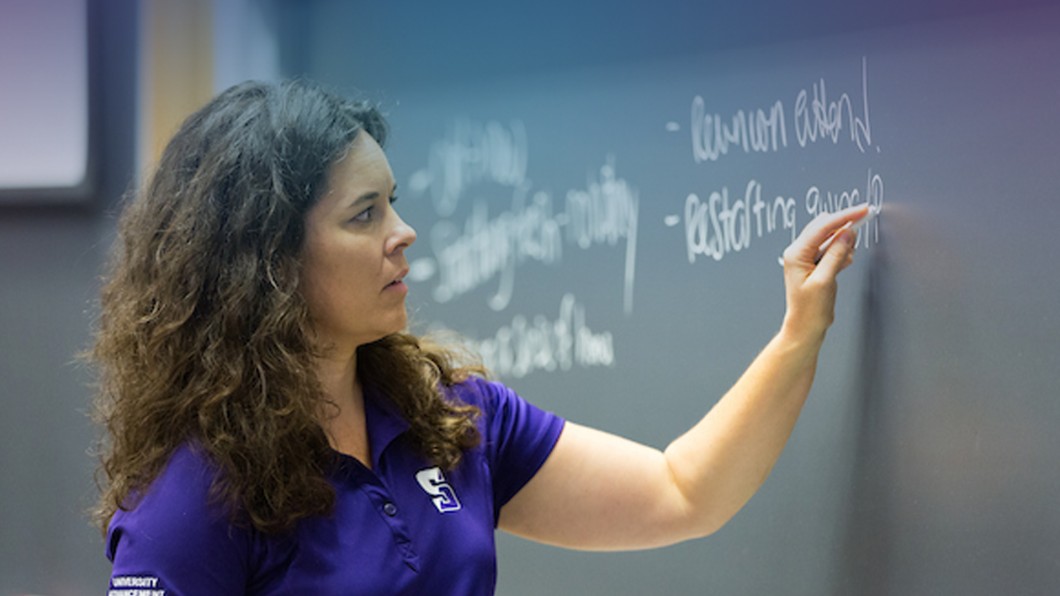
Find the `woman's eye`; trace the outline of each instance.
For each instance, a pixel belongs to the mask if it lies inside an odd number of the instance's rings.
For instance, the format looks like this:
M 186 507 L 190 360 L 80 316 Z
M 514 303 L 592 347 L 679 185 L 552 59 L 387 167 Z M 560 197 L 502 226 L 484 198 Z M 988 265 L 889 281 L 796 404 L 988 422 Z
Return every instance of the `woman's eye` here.
M 370 206 L 365 209 L 352 218 L 352 221 L 363 223 L 367 223 L 373 219 L 374 206 Z
M 376 211 L 382 203 L 370 205 L 353 217 L 350 221 L 360 223 L 368 223 L 375 220 L 377 216 Z M 393 195 L 388 198 L 388 203 L 392 204 L 397 201 L 398 197 Z

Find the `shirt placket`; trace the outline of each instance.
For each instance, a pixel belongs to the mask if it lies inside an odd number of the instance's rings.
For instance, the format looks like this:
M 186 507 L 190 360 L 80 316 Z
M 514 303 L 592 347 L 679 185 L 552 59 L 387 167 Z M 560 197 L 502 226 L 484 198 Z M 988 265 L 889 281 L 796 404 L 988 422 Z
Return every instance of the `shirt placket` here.
M 350 479 L 368 499 L 373 509 L 390 530 L 396 550 L 401 554 L 406 565 L 415 572 L 420 572 L 420 561 L 418 555 L 414 549 L 408 525 L 402 515 L 402 511 L 387 488 L 378 476 L 359 462 L 353 461 L 350 464 L 351 470 Z

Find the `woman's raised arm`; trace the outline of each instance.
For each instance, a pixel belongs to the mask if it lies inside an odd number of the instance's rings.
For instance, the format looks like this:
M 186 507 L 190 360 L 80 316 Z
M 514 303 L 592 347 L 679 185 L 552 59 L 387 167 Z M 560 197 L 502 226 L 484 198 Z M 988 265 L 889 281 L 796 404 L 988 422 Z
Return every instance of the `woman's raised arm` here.
M 652 548 L 710 534 L 724 525 L 756 492 L 774 465 L 788 439 L 812 385 L 820 348 L 833 318 L 837 274 L 852 262 L 855 234 L 841 227 L 866 216 L 869 208 L 863 205 L 814 219 L 783 254 L 787 309 L 781 328 L 734 385 L 697 424 L 662 451 L 569 422 L 549 458 L 532 480 L 501 510 L 500 528 L 533 540 L 577 549 L 612 550 Z M 818 249 L 831 235 L 839 234 L 817 263 Z

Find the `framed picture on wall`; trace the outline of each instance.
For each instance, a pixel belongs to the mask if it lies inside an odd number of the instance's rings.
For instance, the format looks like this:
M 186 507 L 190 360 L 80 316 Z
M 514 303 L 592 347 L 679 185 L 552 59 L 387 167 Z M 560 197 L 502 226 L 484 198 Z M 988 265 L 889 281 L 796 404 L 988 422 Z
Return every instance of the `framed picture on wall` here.
M 88 0 L 17 0 L 0 5 L 0 204 L 21 206 L 76 204 L 89 202 L 94 190 L 91 111 Z

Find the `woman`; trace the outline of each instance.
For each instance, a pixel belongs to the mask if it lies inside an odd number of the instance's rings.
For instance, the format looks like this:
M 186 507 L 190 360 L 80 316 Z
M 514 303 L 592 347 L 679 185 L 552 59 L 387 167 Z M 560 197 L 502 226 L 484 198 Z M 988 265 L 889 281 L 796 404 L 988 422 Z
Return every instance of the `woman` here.
M 161 590 L 168 594 L 491 594 L 495 584 L 494 527 L 538 541 L 579 549 L 646 549 L 709 534 L 721 527 L 755 492 L 780 454 L 810 388 L 821 343 L 833 316 L 836 274 L 852 261 L 854 234 L 844 230 L 816 265 L 817 247 L 846 223 L 866 215 L 864 206 L 814 220 L 785 253 L 787 311 L 780 331 L 710 414 L 662 452 L 562 420 L 527 403 L 503 385 L 486 381 L 459 353 L 411 336 L 406 328 L 406 250 L 417 238 L 393 208 L 395 180 L 382 150 L 387 126 L 375 108 L 338 97 L 305 81 L 277 85 L 245 83 L 223 93 L 186 121 L 167 148 L 152 181 L 121 216 L 120 242 L 102 298 L 102 313 L 94 354 L 103 371 L 96 412 L 107 431 L 101 467 L 106 482 L 97 513 L 114 566 L 110 587 Z M 615 477 L 638 478 L 636 483 L 613 483 Z

